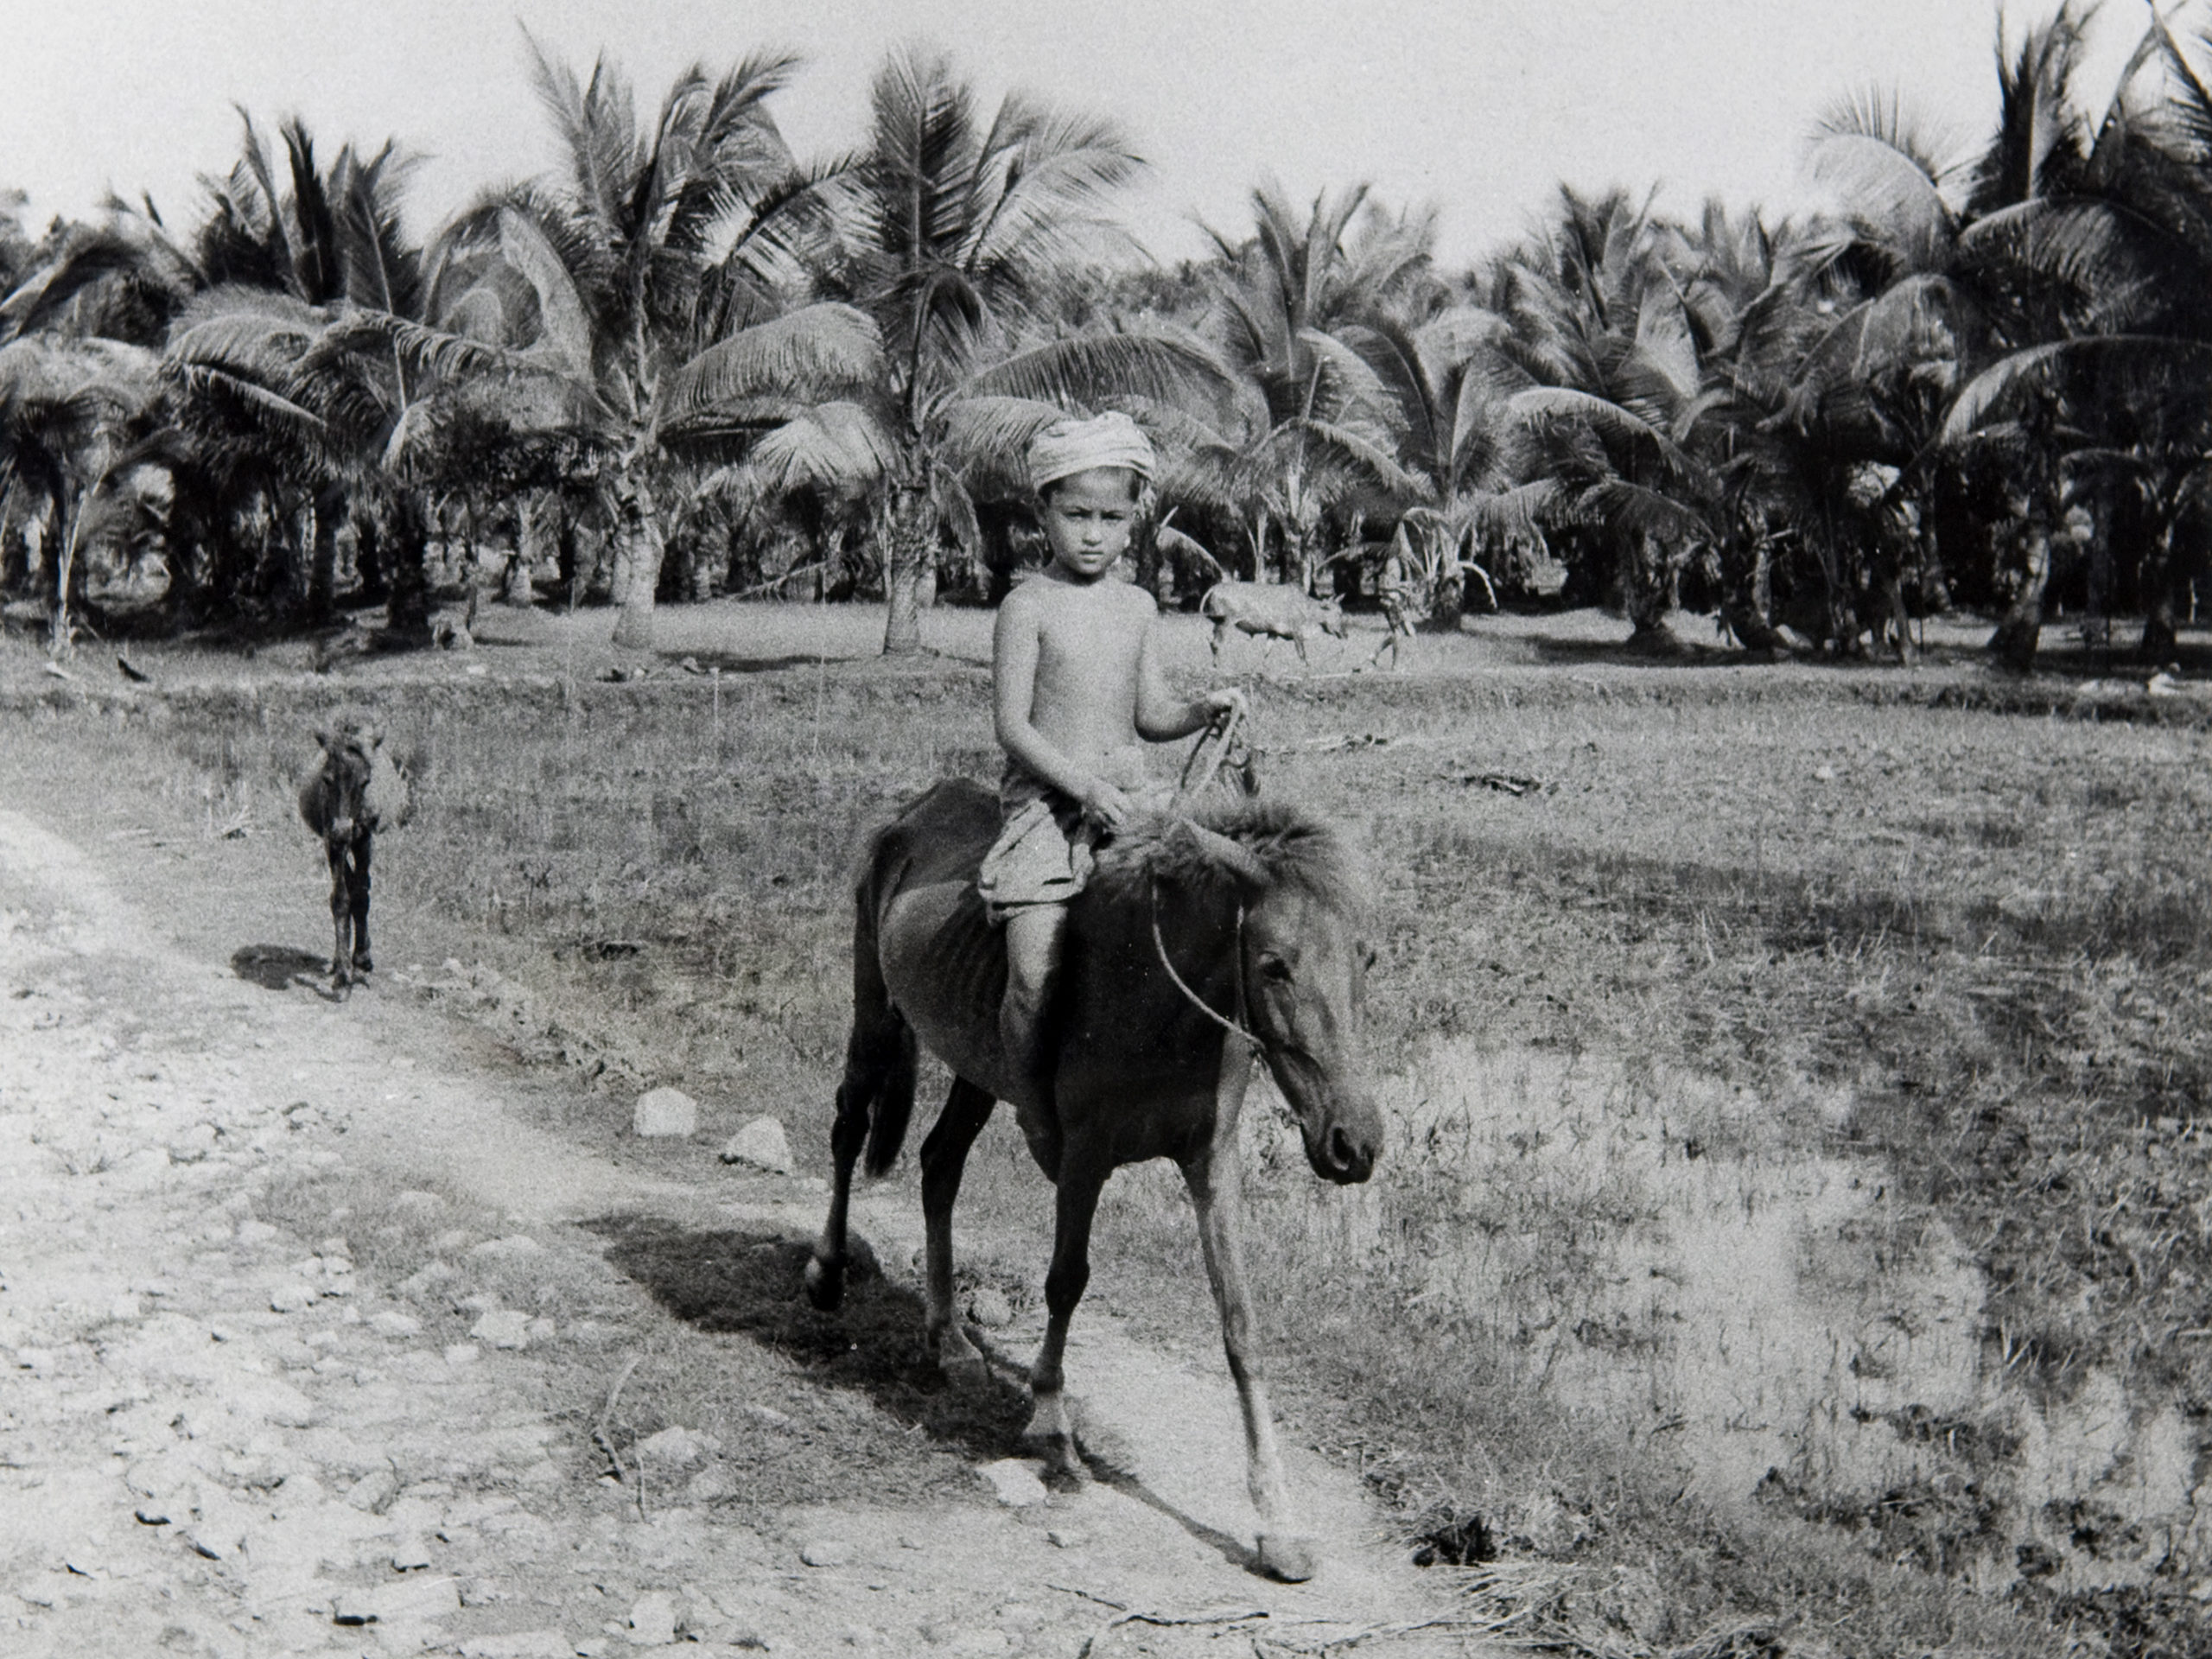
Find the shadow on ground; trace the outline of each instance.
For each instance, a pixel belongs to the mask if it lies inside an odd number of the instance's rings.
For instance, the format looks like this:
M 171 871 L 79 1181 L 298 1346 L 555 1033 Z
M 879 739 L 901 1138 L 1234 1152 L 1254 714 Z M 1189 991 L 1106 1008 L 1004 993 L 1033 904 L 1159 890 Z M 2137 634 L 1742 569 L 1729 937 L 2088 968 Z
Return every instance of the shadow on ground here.
M 320 981 L 327 975 L 328 959 L 315 952 L 283 945 L 256 944 L 240 947 L 231 957 L 231 967 L 235 976 L 272 991 L 286 991 L 302 978 Z
M 902 1425 L 918 1427 L 944 1447 L 978 1461 L 1016 1455 L 1029 1408 L 1026 1392 L 995 1376 L 979 1387 L 951 1389 L 923 1352 L 924 1307 L 918 1294 L 887 1280 L 868 1256 L 855 1261 L 841 1310 L 823 1314 L 806 1301 L 800 1285 L 810 1245 L 779 1235 L 730 1230 L 696 1231 L 656 1217 L 608 1217 L 585 1225 L 607 1241 L 607 1262 L 646 1289 L 672 1316 L 703 1332 L 745 1336 L 800 1363 L 816 1384 L 858 1393 Z
M 838 664 L 862 659 L 842 655 L 796 654 L 766 657 L 753 657 L 711 652 L 664 652 L 659 654 L 666 664 L 676 666 L 689 664 L 702 671 L 718 670 L 723 674 L 734 676 L 778 671 L 798 668 Z

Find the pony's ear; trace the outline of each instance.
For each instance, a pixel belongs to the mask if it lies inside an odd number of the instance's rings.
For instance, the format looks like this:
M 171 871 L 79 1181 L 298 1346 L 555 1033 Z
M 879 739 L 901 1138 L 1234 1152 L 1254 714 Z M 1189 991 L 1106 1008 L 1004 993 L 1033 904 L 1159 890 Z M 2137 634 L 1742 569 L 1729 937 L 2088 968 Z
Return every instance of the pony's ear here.
M 1207 863 L 1221 871 L 1249 893 L 1262 892 L 1272 885 L 1273 876 L 1261 859 L 1243 843 L 1186 819 L 1180 822 L 1179 830 L 1190 837 Z

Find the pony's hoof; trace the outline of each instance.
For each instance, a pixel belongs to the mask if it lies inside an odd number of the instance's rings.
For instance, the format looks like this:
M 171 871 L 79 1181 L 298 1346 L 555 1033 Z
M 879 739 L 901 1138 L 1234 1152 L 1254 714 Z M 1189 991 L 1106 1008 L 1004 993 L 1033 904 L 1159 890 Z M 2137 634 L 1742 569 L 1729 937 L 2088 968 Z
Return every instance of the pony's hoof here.
M 354 957 L 352 966 L 354 973 L 364 977 L 374 972 L 372 961 L 366 953 L 360 953 Z
M 1042 1459 L 1045 1466 L 1040 1477 L 1049 1487 L 1064 1491 L 1080 1490 L 1088 1481 L 1088 1472 L 1084 1465 L 1072 1434 L 1063 1432 L 1046 1434 L 1025 1433 L 1022 1444 L 1026 1451 Z
M 939 1370 L 950 1385 L 957 1389 L 967 1391 L 979 1390 L 988 1383 L 989 1377 L 988 1365 L 983 1356 L 971 1345 L 963 1344 L 957 1350 L 948 1344 L 937 1357 Z
M 1279 1581 L 1296 1583 L 1312 1580 L 1319 1570 L 1319 1554 L 1316 1541 L 1308 1537 L 1262 1533 L 1257 1537 L 1258 1567 L 1262 1573 Z
M 834 1312 L 841 1306 L 843 1294 L 843 1274 L 842 1267 L 827 1267 L 819 1257 L 810 1257 L 804 1271 L 803 1282 L 807 1299 L 815 1308 L 823 1312 Z

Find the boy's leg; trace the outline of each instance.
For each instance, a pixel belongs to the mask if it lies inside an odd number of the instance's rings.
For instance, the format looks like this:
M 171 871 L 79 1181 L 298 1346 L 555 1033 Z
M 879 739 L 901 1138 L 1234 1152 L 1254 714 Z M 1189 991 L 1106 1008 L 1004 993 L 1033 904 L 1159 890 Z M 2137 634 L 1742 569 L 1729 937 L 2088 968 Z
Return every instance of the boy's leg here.
M 1051 1070 L 1044 1040 L 1043 1017 L 1060 958 L 1066 907 L 1058 904 L 1033 904 L 1012 910 L 1005 918 L 1008 976 L 1000 1011 L 1001 1042 L 1014 1076 L 1030 1082 L 1041 1103 L 1048 1092 Z

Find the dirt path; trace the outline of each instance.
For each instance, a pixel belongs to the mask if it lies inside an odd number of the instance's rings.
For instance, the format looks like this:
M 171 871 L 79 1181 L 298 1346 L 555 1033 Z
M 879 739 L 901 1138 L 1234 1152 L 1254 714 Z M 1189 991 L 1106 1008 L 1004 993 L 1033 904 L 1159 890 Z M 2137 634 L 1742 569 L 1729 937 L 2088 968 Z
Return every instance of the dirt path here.
M 193 943 L 207 930 L 134 912 L 83 852 L 15 812 L 0 818 L 0 1650 L 10 1655 L 315 1652 L 593 1655 L 684 1640 L 712 1651 L 1114 1654 L 1472 1651 L 1440 1584 L 1383 1548 L 1352 1481 L 1296 1450 L 1291 1472 L 1329 1559 L 1314 1584 L 1277 1586 L 1252 1575 L 1235 1405 L 1220 1363 L 1182 1365 L 1145 1350 L 1109 1315 L 1085 1312 L 1069 1367 L 1093 1440 L 1117 1477 L 1039 1502 L 1005 1503 L 984 1477 L 858 1502 L 868 1471 L 844 1468 L 837 1503 L 744 1490 L 747 1467 L 804 1467 L 747 1440 L 809 1440 L 834 1459 L 840 1421 L 868 1433 L 919 1433 L 792 1366 L 764 1373 L 750 1338 L 695 1332 L 612 1264 L 607 1217 L 624 1213 L 679 1239 L 805 1237 L 818 1213 L 816 1181 L 718 1176 L 704 1147 L 691 1166 L 603 1155 L 512 1108 L 515 1078 L 472 1060 L 466 1034 L 417 1001 L 365 992 L 337 1007 L 304 986 L 264 988 Z M 617 1480 L 575 1380 L 626 1377 L 622 1332 L 638 1353 L 681 1341 L 744 1377 L 781 1376 L 781 1395 L 634 1444 Z M 859 1222 L 899 1281 L 919 1234 L 911 1182 L 868 1196 Z M 380 1270 L 417 1231 L 434 1254 L 400 1281 Z M 1017 1325 L 997 1338 L 1008 1355 L 1026 1353 L 1032 1334 Z M 1001 1465 L 1009 1497 L 1040 1496 Z

